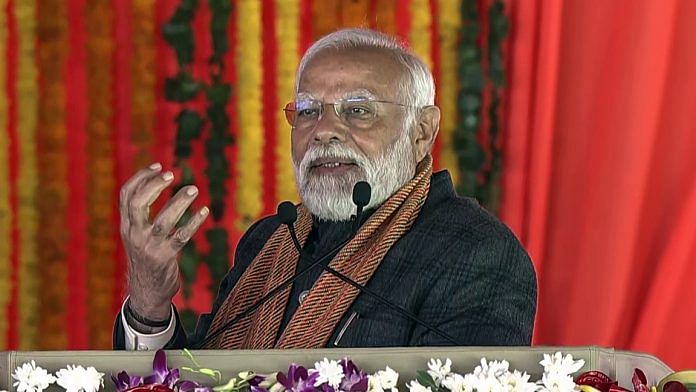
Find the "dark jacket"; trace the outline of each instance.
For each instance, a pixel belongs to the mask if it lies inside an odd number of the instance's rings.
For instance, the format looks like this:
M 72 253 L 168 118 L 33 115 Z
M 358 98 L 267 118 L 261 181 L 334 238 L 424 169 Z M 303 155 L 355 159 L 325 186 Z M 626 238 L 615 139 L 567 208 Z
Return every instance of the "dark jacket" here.
M 452 336 L 462 345 L 490 346 L 505 345 L 530 345 L 535 314 L 537 289 L 535 272 L 530 258 L 510 230 L 471 199 L 457 197 L 448 172 L 444 171 L 433 175 L 429 196 L 411 230 L 391 248 L 366 286 Z M 453 344 L 444 338 L 383 305 L 367 294 L 361 293 L 338 325 L 327 347 L 429 346 Z M 268 217 L 258 222 L 245 233 L 236 250 L 234 266 L 222 282 L 211 312 L 200 317 L 195 333 L 187 337 L 179 322 L 175 334 L 165 348 L 189 347 L 204 338 L 216 312 L 242 274 L 280 223 L 275 217 Z M 124 338 L 119 316 L 115 322 L 114 345 L 116 349 L 124 349 Z

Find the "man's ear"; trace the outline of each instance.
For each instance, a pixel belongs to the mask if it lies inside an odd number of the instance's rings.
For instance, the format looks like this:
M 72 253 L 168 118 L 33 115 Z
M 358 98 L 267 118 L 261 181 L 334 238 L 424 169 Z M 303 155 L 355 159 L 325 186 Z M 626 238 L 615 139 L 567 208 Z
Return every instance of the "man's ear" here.
M 436 106 L 432 105 L 426 107 L 421 110 L 417 118 L 417 124 L 416 124 L 414 145 L 415 149 L 416 161 L 420 162 L 427 154 L 431 152 L 437 135 L 439 130 L 440 114 L 440 109 Z

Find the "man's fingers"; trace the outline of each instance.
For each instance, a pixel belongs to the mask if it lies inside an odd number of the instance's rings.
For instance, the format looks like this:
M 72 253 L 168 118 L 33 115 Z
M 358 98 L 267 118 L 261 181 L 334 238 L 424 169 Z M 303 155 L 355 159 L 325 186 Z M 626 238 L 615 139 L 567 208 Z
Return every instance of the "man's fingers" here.
M 186 224 L 178 229 L 171 237 L 173 247 L 177 250 L 181 249 L 189 241 L 205 220 L 209 214 L 209 210 L 207 207 L 203 207 L 195 214 L 194 214 Z
M 198 189 L 194 186 L 188 186 L 179 190 L 174 197 L 171 198 L 153 221 L 153 227 L 152 231 L 153 235 L 164 237 L 168 236 L 177 223 L 194 200 L 198 194 Z
M 170 185 L 174 177 L 172 172 L 166 172 L 160 175 L 155 176 L 140 186 L 130 199 L 129 208 L 129 213 L 131 224 L 137 227 L 145 227 L 148 223 L 150 207 L 165 188 Z
M 146 168 L 139 171 L 134 175 L 121 187 L 120 194 L 119 208 L 121 220 L 121 229 L 122 233 L 126 232 L 127 234 L 129 228 L 130 222 L 129 205 L 131 197 L 141 184 L 157 175 L 161 171 L 162 167 L 160 163 L 154 163 L 147 168 Z

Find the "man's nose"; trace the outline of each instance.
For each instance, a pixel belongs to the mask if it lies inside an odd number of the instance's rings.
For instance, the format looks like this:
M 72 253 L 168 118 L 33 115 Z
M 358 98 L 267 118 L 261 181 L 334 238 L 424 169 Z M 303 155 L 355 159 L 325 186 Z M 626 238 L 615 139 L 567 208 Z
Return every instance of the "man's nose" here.
M 320 144 L 340 142 L 345 141 L 348 129 L 341 119 L 336 114 L 332 106 L 330 105 L 326 105 L 322 114 L 314 128 L 313 133 L 313 142 Z

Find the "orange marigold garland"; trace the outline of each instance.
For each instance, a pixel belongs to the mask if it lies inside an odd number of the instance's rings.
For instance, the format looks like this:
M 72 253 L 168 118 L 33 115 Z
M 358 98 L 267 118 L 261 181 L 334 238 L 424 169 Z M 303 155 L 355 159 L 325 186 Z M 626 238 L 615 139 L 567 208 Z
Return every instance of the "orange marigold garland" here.
M 369 17 L 370 8 L 372 0 L 354 0 L 352 1 L 343 1 L 340 6 L 341 22 L 342 27 L 350 27 L 367 28 L 370 26 Z
M 440 161 L 442 167 L 449 170 L 453 178 L 453 182 L 457 183 L 459 173 L 457 158 L 453 145 L 453 135 L 457 125 L 457 82 L 458 64 L 457 53 L 458 35 L 461 24 L 461 17 L 460 12 L 461 0 L 449 0 L 439 2 L 439 24 L 441 52 L 441 65 L 439 89 L 441 116 L 440 137 L 442 141 L 442 147 Z
M 38 10 L 38 30 L 39 52 L 38 63 L 43 82 L 39 100 L 39 125 L 38 130 L 39 150 L 39 195 L 37 199 L 39 212 L 38 255 L 41 261 L 40 276 L 40 319 L 38 340 L 40 349 L 61 349 L 67 347 L 66 322 L 67 293 L 66 276 L 67 272 L 66 251 L 68 236 L 66 229 L 66 215 L 68 194 L 67 183 L 67 171 L 65 115 L 66 107 L 63 79 L 63 72 L 68 50 L 68 33 L 66 3 L 61 0 L 50 0 L 42 3 Z
M 88 137 L 88 163 L 90 168 L 87 187 L 88 229 L 91 234 L 88 245 L 87 281 L 89 294 L 88 301 L 89 326 L 92 333 L 90 337 L 90 348 L 105 349 L 111 347 L 111 332 L 113 320 L 112 310 L 114 275 L 115 239 L 114 231 L 115 185 L 114 153 L 112 139 L 112 108 L 111 91 L 112 81 L 111 58 L 114 47 L 112 36 L 112 12 L 110 2 L 105 0 L 91 0 L 86 3 L 86 18 L 88 35 L 87 42 L 88 95 L 90 106 L 87 123 Z
M 315 0 L 311 2 L 312 10 L 312 25 L 313 41 L 336 30 L 341 24 L 340 15 L 339 13 L 341 4 L 339 0 L 327 0 L 317 1 Z
M 130 77 L 133 86 L 131 112 L 132 117 L 131 121 L 132 127 L 131 140 L 135 148 L 135 155 L 131 168 L 132 172 L 151 163 L 152 159 L 151 150 L 154 141 L 153 136 L 155 113 L 155 45 L 154 38 L 156 33 L 155 28 L 154 6 L 152 0 L 132 0 L 132 30 L 133 48 Z
M 275 0 L 277 9 L 276 16 L 276 27 L 278 47 L 277 56 L 277 85 L 280 104 L 284 105 L 286 101 L 293 99 L 295 73 L 299 60 L 299 0 Z M 297 200 L 297 195 L 291 158 L 291 132 L 290 127 L 285 118 L 283 111 L 278 108 L 274 108 L 276 113 L 277 135 L 275 168 L 277 173 L 277 194 L 278 202 L 285 200 Z
M 396 0 L 378 0 L 375 9 L 375 14 L 374 18 L 377 29 L 393 36 L 396 32 L 396 27 L 395 18 L 396 16 L 394 8 L 396 5 Z
M 5 79 L 6 71 L 6 61 L 0 61 L 0 314 L 5 314 L 11 295 L 11 275 L 10 246 L 12 245 L 11 232 L 10 190 L 8 157 L 9 139 L 6 131 L 8 119 L 8 104 Z M 4 0 L 0 0 L 0 54 L 6 55 L 7 25 L 5 10 L 6 5 Z M 8 317 L 0 317 L 0 350 L 7 349 L 6 339 L 8 326 Z
M 18 202 L 18 223 L 20 235 L 20 261 L 18 279 L 19 348 L 25 350 L 36 349 L 39 318 L 39 292 L 41 283 L 38 272 L 39 264 L 36 242 L 38 215 L 37 203 L 38 177 L 36 135 L 37 137 L 38 89 L 38 72 L 36 64 L 36 28 L 37 20 L 35 0 L 14 1 L 18 32 L 17 95 L 18 106 L 17 126 L 20 162 L 17 182 Z

